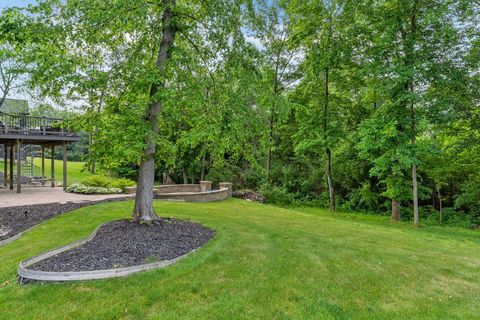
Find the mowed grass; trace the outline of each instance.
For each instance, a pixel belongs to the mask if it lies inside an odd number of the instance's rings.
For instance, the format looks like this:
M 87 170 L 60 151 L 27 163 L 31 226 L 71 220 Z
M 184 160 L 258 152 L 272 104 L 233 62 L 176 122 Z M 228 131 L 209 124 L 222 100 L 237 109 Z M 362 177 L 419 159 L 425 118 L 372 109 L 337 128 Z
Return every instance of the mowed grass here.
M 318 209 L 285 209 L 232 199 L 222 202 L 205 204 L 156 202 L 154 207 L 162 216 L 193 220 L 215 229 L 217 236 L 204 247 L 178 263 L 165 269 L 145 272 L 123 278 L 87 282 L 21 285 L 17 283 L 16 268 L 21 260 L 88 235 L 102 222 L 129 217 L 133 205 L 132 201 L 102 204 L 83 208 L 53 219 L 40 225 L 15 242 L 0 248 L 0 319 L 478 319 L 480 312 L 480 235 L 473 231 L 428 227 L 416 229 L 406 224 L 389 222 L 382 218 L 359 215 L 333 215 Z
M 78 183 L 85 178 L 91 175 L 85 168 L 85 162 L 79 162 L 67 161 L 67 177 L 68 185 Z M 55 160 L 54 164 L 55 166 L 55 181 L 63 181 L 63 160 Z M 36 176 L 41 176 L 41 158 L 34 158 L 33 162 L 35 167 L 34 171 Z M 45 159 L 45 176 L 49 179 L 51 176 L 51 159 Z
M 69 185 L 81 182 L 85 178 L 91 175 L 85 168 L 85 162 L 77 162 L 67 161 L 67 181 Z M 61 182 L 63 181 L 63 160 L 55 160 L 54 164 L 55 166 L 55 180 Z M 41 158 L 34 158 L 33 162 L 34 164 L 34 176 L 41 176 Z M 50 180 L 51 177 L 51 160 L 46 158 L 45 161 L 45 177 Z M 0 171 L 4 172 L 3 171 L 4 166 L 2 161 L 0 161 Z M 16 174 L 16 165 L 14 165 L 14 174 Z

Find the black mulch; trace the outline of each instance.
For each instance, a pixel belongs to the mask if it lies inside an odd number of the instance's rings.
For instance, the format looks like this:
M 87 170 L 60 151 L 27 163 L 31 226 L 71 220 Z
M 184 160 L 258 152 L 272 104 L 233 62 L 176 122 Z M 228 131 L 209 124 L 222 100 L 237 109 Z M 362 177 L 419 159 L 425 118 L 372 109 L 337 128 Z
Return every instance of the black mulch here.
M 136 224 L 126 220 L 113 221 L 103 226 L 92 240 L 78 247 L 41 261 L 29 268 L 35 270 L 60 272 L 101 270 L 139 265 L 156 261 L 172 259 L 185 254 L 203 245 L 211 239 L 215 234 L 213 230 L 193 222 L 173 219 L 163 219 L 150 225 L 144 224 Z
M 55 216 L 83 207 L 98 203 L 120 201 L 132 198 L 130 197 L 119 197 L 117 198 L 107 199 L 103 200 L 77 203 L 68 202 L 63 204 L 58 203 L 48 204 L 29 205 L 23 206 L 0 208 L 0 240 L 7 239 L 38 224 Z

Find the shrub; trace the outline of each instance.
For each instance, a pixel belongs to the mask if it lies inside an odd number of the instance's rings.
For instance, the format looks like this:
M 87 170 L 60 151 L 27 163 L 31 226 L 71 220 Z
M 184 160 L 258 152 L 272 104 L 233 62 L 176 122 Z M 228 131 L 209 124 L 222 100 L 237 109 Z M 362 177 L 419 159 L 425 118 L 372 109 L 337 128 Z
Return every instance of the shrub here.
M 288 193 L 286 189 L 282 187 L 267 185 L 269 184 L 266 184 L 262 186 L 260 191 L 264 195 L 266 199 L 266 203 L 269 203 L 281 205 L 289 205 L 293 203 L 294 203 L 295 199 L 293 194 Z
M 85 186 L 94 187 L 98 187 L 107 188 L 112 187 L 113 180 L 112 178 L 100 175 L 92 175 L 82 180 L 80 184 Z
M 118 188 L 106 187 L 102 187 L 88 186 L 80 184 L 74 184 L 67 187 L 67 192 L 86 194 L 118 194 L 123 193 L 123 190 Z
M 115 188 L 123 190 L 127 187 L 135 185 L 134 181 L 125 178 L 115 179 L 110 177 L 99 175 L 94 175 L 86 178 L 82 180 L 80 184 L 86 186 L 90 187 L 111 188 Z
M 426 224 L 431 225 L 445 225 L 457 227 L 468 228 L 475 228 L 476 226 L 472 220 L 471 216 L 467 215 L 462 211 L 458 211 L 450 207 L 445 207 L 442 212 L 442 220 L 440 223 L 440 213 L 435 210 L 430 214 L 426 220 Z
M 119 178 L 121 179 L 116 179 L 111 182 L 110 187 L 114 188 L 118 188 L 122 190 L 125 190 L 125 188 L 133 186 L 136 184 L 135 181 L 129 180 L 131 179 Z

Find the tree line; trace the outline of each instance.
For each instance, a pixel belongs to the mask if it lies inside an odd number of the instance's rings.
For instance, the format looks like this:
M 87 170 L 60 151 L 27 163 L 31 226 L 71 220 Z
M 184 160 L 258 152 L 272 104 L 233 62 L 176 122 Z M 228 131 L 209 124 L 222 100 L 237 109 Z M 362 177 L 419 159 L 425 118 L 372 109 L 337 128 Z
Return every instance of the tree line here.
M 76 1 L 43 0 L 26 8 L 4 9 L 0 23 L 1 45 L 0 57 L 16 58 L 28 76 L 28 85 L 58 103 L 74 103 L 78 111 L 72 125 L 90 134 L 89 161 L 138 180 L 134 220 L 147 221 L 157 218 L 152 206 L 154 181 L 195 182 L 206 179 L 233 181 L 236 189 L 253 189 L 264 193 L 272 203 L 325 206 L 331 210 L 347 210 L 390 214 L 393 220 L 412 219 L 416 226 L 420 220 L 476 227 L 480 224 L 480 37 L 480 3 L 466 0 L 321 0 L 250 1 L 246 0 Z

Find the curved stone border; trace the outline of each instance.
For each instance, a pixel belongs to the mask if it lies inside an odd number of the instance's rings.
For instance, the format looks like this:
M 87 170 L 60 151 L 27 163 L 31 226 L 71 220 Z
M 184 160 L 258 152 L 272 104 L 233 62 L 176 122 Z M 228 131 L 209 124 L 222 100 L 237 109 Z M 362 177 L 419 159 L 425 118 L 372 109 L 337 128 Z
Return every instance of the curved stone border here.
M 16 240 L 22 236 L 25 233 L 29 231 L 38 226 L 38 224 L 37 224 L 13 236 L 6 239 L 0 241 L 0 247 Z M 41 223 L 44 222 L 43 220 Z
M 171 184 L 167 185 L 155 185 L 153 188 L 154 192 L 161 193 L 177 193 L 196 192 L 200 192 L 201 188 L 200 184 Z M 131 186 L 133 187 L 127 187 L 124 189 L 127 194 L 135 194 L 136 192 L 136 186 Z
M 154 197 L 155 199 L 175 201 L 196 202 L 208 202 L 221 201 L 226 199 L 230 196 L 227 187 L 222 189 L 203 192 L 189 192 L 167 193 L 158 193 L 154 191 Z
M 39 225 L 47 221 L 56 216 L 71 212 L 71 211 L 67 211 L 62 213 L 54 216 L 49 219 L 42 221 L 39 223 L 8 238 L 4 239 L 0 241 L 0 247 L 4 245 L 8 244 L 18 239 L 26 233 L 30 231 Z M 99 204 L 109 202 L 114 202 L 118 201 L 129 200 L 133 198 L 131 196 L 127 196 L 125 197 L 121 197 L 105 199 L 95 201 L 91 201 L 79 202 L 81 204 L 85 204 L 85 206 Z M 83 207 L 78 208 L 71 210 L 73 211 L 81 208 Z M 49 204 L 44 204 L 47 205 Z
M 207 202 L 222 201 L 232 196 L 232 183 L 226 182 L 219 182 L 220 190 L 210 190 L 211 182 L 202 180 L 200 184 L 189 184 L 167 185 L 154 186 L 154 198 L 157 199 L 171 201 L 200 202 Z M 130 187 L 126 189 L 126 193 L 136 193 L 136 187 Z
M 141 265 L 122 268 L 88 271 L 66 272 L 55 272 L 41 271 L 28 269 L 28 267 L 38 262 L 61 253 L 82 245 L 95 237 L 99 229 L 109 222 L 107 222 L 98 227 L 87 237 L 83 239 L 41 254 L 20 262 L 17 272 L 20 278 L 41 281 L 55 281 L 53 282 L 92 280 L 122 277 L 135 273 L 148 270 L 163 268 L 180 260 L 196 250 L 195 249 L 181 256 L 168 260 L 164 260 Z

